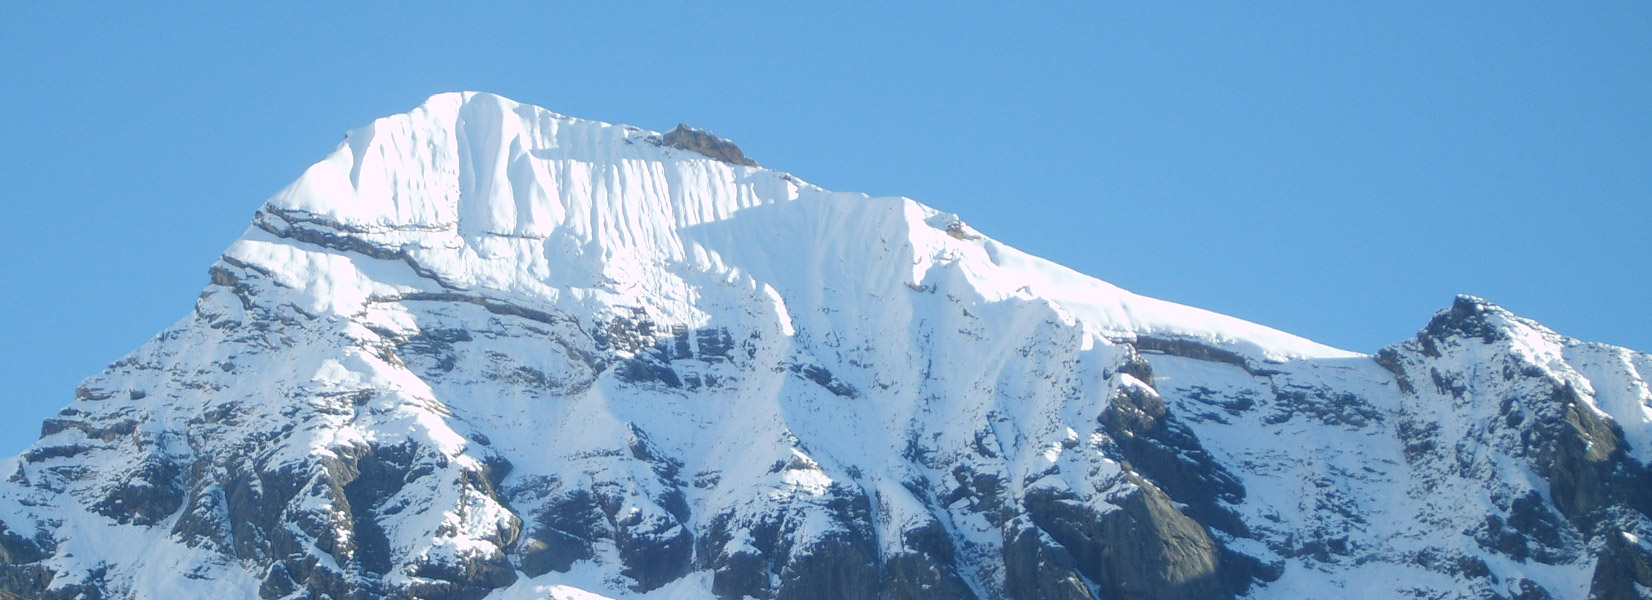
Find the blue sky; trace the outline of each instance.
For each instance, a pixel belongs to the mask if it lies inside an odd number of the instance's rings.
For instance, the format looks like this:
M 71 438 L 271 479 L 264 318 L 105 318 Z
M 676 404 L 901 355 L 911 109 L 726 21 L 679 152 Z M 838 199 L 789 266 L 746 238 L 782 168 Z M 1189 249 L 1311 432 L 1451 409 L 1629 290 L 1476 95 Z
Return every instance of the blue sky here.
M 1410 336 L 1457 293 L 1476 293 L 1572 336 L 1652 351 L 1652 235 L 1652 3 L 1350 3 L 1070 4 L 834 3 L 832 11 L 801 3 L 501 3 L 485 7 L 444 4 L 136 5 L 16 2 L 0 10 L 0 192 L 6 216 L 0 220 L 0 395 L 0 454 L 21 450 L 85 378 L 188 313 L 217 254 L 241 233 L 258 204 L 335 146 L 346 130 L 412 107 L 434 92 L 479 88 L 576 116 L 664 130 L 684 121 L 735 139 L 750 156 L 828 188 L 907 196 L 958 214 L 990 236 L 1141 293 L 1227 313 L 1365 353 Z

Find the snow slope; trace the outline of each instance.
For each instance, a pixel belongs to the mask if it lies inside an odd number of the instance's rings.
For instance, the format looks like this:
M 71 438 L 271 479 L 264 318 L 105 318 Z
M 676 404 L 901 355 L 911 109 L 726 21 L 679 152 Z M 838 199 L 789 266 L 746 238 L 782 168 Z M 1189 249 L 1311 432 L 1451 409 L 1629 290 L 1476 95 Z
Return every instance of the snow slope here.
M 1142 297 L 998 243 L 953 216 L 907 199 L 829 192 L 781 172 L 718 161 L 636 128 L 574 119 L 487 93 L 449 93 L 361 129 L 263 206 L 244 236 L 223 253 L 193 313 L 85 384 L 31 450 L 6 464 L 0 501 L 0 592 L 42 597 L 376 598 L 841 598 L 1576 597 L 1645 591 L 1633 565 L 1646 565 L 1648 444 L 1652 431 L 1647 355 L 1570 340 L 1477 299 L 1462 298 L 1413 340 L 1368 357 L 1200 309 Z

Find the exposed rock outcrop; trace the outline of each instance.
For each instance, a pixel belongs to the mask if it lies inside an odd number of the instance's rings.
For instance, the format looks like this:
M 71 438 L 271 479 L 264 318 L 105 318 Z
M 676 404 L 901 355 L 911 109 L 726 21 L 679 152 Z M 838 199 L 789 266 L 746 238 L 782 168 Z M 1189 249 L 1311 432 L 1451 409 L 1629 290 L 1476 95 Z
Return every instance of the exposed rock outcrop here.
M 750 166 L 759 166 L 757 162 L 749 158 L 731 141 L 721 138 L 710 132 L 692 127 L 685 124 L 681 124 L 659 138 L 659 143 L 664 146 L 696 152 L 733 165 Z

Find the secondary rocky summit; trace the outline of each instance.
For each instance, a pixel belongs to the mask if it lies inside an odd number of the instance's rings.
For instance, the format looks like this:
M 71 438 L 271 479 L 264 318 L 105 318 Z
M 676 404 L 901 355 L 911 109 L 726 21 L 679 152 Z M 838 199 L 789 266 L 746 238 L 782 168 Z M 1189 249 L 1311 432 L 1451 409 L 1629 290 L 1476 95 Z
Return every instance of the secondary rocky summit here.
M 1652 581 L 1650 356 L 1567 338 L 1477 298 L 1461 297 L 1413 338 L 1370 355 L 1342 351 L 1234 318 L 1139 296 L 997 243 L 953 216 L 906 199 L 831 192 L 749 162 L 733 145 L 686 127 L 667 134 L 570 118 L 485 93 L 450 93 L 361 129 L 257 211 L 251 227 L 210 270 L 211 280 L 190 315 L 85 383 L 27 453 L 0 464 L 0 598 L 745 598 L 805 599 L 1582 598 L 1644 598 Z

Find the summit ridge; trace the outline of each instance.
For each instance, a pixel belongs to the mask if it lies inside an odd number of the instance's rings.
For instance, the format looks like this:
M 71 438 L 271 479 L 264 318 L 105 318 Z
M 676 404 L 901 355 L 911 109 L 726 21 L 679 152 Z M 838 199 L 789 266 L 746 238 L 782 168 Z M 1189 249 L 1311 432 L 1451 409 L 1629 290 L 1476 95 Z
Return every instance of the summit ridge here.
M 889 245 L 842 254 L 840 260 L 886 271 L 904 254 L 911 271 L 881 275 L 888 283 L 920 288 L 934 267 L 956 269 L 994 299 L 1016 295 L 1055 303 L 1093 329 L 1124 338 L 1140 332 L 1196 338 L 1218 344 L 1237 344 L 1265 357 L 1352 355 L 1284 333 L 1210 312 L 1142 297 L 987 239 L 940 238 L 939 212 L 909 199 L 827 191 L 783 172 L 717 160 L 646 142 L 663 134 L 630 127 L 575 119 L 483 92 L 437 94 L 414 110 L 351 132 L 340 148 L 268 201 L 259 218 L 289 214 L 311 226 L 325 226 L 374 246 L 402 249 L 445 282 L 555 297 L 562 287 L 593 291 L 601 285 L 574 275 L 583 272 L 621 282 L 667 263 L 681 263 L 696 271 L 752 276 L 775 265 L 754 263 L 756 258 L 820 252 L 839 238 L 879 238 Z M 251 234 L 226 255 L 249 252 L 263 239 Z M 733 228 L 771 231 L 771 237 L 723 234 Z M 652 297 L 671 296 L 665 290 L 647 289 Z M 836 274 L 860 278 L 859 269 Z M 648 276 L 650 284 L 673 278 Z

